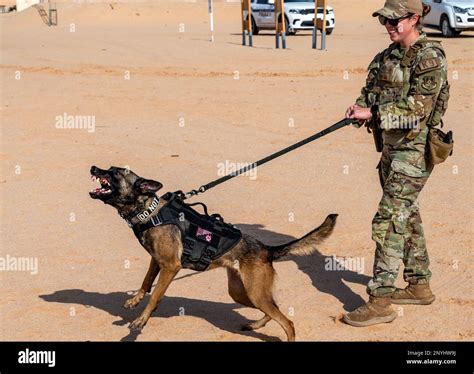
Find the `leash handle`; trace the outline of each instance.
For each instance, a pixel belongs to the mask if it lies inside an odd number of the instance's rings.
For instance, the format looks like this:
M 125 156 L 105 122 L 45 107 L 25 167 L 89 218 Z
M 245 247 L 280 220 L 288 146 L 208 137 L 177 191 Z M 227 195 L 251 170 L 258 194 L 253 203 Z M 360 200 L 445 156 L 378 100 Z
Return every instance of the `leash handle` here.
M 206 191 L 230 179 L 242 174 L 268 162 L 274 159 L 301 147 L 304 145 L 322 137 L 341 128 L 350 125 L 356 121 L 352 119 L 346 118 L 315 134 L 292 145 L 270 155 L 227 175 L 210 182 L 207 184 L 200 186 L 198 190 L 194 189 L 184 195 L 184 199 L 190 198 Z

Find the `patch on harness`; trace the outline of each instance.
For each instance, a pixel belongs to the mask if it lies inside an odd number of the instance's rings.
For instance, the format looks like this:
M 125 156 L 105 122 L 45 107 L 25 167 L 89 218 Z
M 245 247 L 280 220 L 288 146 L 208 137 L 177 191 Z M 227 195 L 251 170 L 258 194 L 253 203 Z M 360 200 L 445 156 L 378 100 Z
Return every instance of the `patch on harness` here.
M 213 233 L 209 231 L 199 227 L 198 226 L 196 234 L 196 238 L 203 240 L 209 243 L 212 243 Z

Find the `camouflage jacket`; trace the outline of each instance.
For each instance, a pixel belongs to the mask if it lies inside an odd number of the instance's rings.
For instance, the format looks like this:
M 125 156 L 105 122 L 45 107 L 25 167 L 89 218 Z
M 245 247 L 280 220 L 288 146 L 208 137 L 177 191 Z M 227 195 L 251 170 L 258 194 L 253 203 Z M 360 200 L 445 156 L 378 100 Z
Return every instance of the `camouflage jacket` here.
M 440 43 L 426 39 L 426 34 L 422 32 L 417 40 L 407 49 L 402 48 L 399 43 L 393 43 L 385 50 L 377 55 L 369 65 L 369 71 L 365 87 L 363 87 L 360 97 L 356 100 L 356 104 L 365 107 L 375 107 L 379 114 L 372 120 L 370 126 L 375 126 L 381 128 L 386 132 L 415 129 L 415 135 L 427 125 L 434 126 L 439 125 L 446 109 L 449 96 L 449 86 L 447 78 L 447 63 L 445 55 Z

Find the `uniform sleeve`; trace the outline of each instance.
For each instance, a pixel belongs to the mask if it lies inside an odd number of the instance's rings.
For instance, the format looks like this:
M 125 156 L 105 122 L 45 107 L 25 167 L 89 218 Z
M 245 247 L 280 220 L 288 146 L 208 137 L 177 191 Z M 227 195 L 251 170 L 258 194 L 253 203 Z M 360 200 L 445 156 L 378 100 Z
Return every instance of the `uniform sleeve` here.
M 357 99 L 355 103 L 360 106 L 366 108 L 370 107 L 372 104 L 369 95 L 371 94 L 375 81 L 375 79 L 378 73 L 380 65 L 381 54 L 377 54 L 370 64 L 368 68 L 368 75 L 366 80 L 366 84 L 361 91 L 361 95 Z
M 430 49 L 421 56 L 415 68 L 407 95 L 394 102 L 379 105 L 380 127 L 386 130 L 402 128 L 406 129 L 408 123 L 415 123 L 419 125 L 427 121 L 436 103 L 437 98 L 443 85 L 447 82 L 447 63 L 443 54 L 436 49 Z
M 361 94 L 356 100 L 355 104 L 365 108 L 371 107 L 375 102 L 375 97 L 370 97 L 374 95 L 372 91 L 374 86 L 375 80 L 379 70 L 382 52 L 374 57 L 368 68 L 368 74 L 365 86 L 361 90 Z M 353 124 L 354 127 L 359 128 L 363 126 L 365 122 L 361 122 L 355 121 Z

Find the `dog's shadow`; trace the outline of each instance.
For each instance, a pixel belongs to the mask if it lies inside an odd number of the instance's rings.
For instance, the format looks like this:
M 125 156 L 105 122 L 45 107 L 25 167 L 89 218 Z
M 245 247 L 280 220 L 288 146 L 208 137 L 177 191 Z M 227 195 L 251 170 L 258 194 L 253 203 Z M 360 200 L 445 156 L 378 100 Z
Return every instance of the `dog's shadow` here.
M 266 341 L 281 341 L 278 338 L 254 331 L 241 331 L 239 326 L 252 322 L 235 311 L 244 306 L 234 303 L 228 303 L 214 302 L 196 299 L 191 299 L 180 297 L 169 297 L 165 296 L 159 304 L 157 309 L 150 318 L 158 317 L 163 318 L 177 317 L 181 315 L 189 315 L 204 319 L 215 326 L 219 328 L 230 332 L 253 337 Z M 91 292 L 78 289 L 64 289 L 48 295 L 40 295 L 39 297 L 45 301 L 50 302 L 73 304 L 79 304 L 100 309 L 112 315 L 121 318 L 113 323 L 114 325 L 123 326 L 131 322 L 139 316 L 148 302 L 148 295 L 143 299 L 139 306 L 134 309 L 124 309 L 122 306 L 125 301 L 132 296 L 126 292 L 115 292 L 107 293 Z M 120 340 L 123 341 L 135 341 L 140 333 L 136 331 L 131 331 Z
M 203 319 L 223 330 L 257 338 L 266 341 L 279 341 L 280 339 L 254 331 L 241 331 L 239 326 L 251 322 L 236 311 L 244 306 L 234 303 L 224 303 L 178 297 L 169 297 L 165 296 L 152 316 L 167 318 L 179 316 L 181 312 Z M 362 297 L 354 293 L 344 282 L 366 284 L 371 277 L 347 269 L 340 271 L 326 271 L 325 267 L 328 260 L 332 260 L 331 256 L 326 256 L 317 251 L 311 255 L 304 257 L 293 256 L 288 258 L 297 264 L 298 268 L 309 276 L 314 287 L 320 292 L 332 295 L 340 301 L 344 310 L 349 311 L 364 303 Z M 148 301 L 148 294 L 137 308 L 131 310 L 122 308 L 123 303 L 132 296 L 126 292 L 115 292 L 107 293 L 91 292 L 78 289 L 67 289 L 58 291 L 48 295 L 39 295 L 44 301 L 71 304 L 79 304 L 89 307 L 95 307 L 121 319 L 112 324 L 122 326 L 131 322 L 138 317 Z M 294 240 L 294 237 L 264 229 L 264 226 L 257 224 L 236 224 L 240 229 L 266 244 L 276 245 Z M 132 331 L 120 340 L 124 341 L 135 341 L 140 332 Z M 190 276 L 196 276 L 200 273 L 193 273 L 176 278 L 174 282 Z
M 328 263 L 333 260 L 332 256 L 325 256 L 317 250 L 311 256 L 293 256 L 278 261 L 286 261 L 290 260 L 295 262 L 300 270 L 309 276 L 314 287 L 320 292 L 332 295 L 339 300 L 342 306 L 345 311 L 351 311 L 365 302 L 360 295 L 355 294 L 344 282 L 354 283 L 366 285 L 371 278 L 352 270 L 346 269 L 336 271 L 324 269 Z M 253 236 L 265 244 L 273 245 L 277 245 L 289 242 L 296 239 L 289 235 L 278 233 L 265 229 L 263 225 L 255 224 L 236 224 L 241 230 Z

